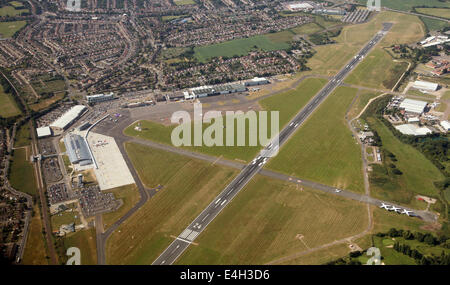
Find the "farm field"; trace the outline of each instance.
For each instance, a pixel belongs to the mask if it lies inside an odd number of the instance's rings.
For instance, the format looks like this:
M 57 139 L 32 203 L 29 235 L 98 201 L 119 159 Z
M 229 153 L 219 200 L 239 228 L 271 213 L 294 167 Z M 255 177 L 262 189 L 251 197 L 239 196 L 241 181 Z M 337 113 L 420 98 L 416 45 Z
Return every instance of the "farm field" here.
M 439 17 L 446 18 L 450 19 L 450 9 L 448 8 L 416 8 L 416 11 L 420 13 L 430 15 Z
M 371 179 L 371 192 L 373 196 L 382 199 L 399 202 L 407 205 L 413 203 L 415 199 L 414 196 L 418 194 L 435 197 L 438 193 L 433 184 L 434 181 L 442 180 L 444 178 L 440 171 L 422 154 L 414 148 L 399 141 L 383 123 L 377 119 L 369 116 L 366 120 L 371 128 L 375 130 L 380 137 L 383 144 L 382 151 L 387 150 L 394 154 L 396 159 L 395 166 L 404 174 L 391 178 L 387 177 L 382 170 L 376 171 L 377 175 L 377 183 Z
M 34 208 L 34 215 L 31 219 L 30 224 L 27 241 L 25 247 L 24 254 L 22 262 L 25 265 L 48 265 L 45 240 L 42 232 L 43 230 L 39 206 L 35 205 Z
M 0 38 L 8 38 L 12 37 L 15 33 L 26 25 L 26 21 L 14 21 L 10 22 L 0 22 Z
M 242 191 L 223 211 L 195 241 L 200 245 L 190 247 L 180 258 L 176 264 L 264 264 L 286 256 L 325 244 L 335 240 L 361 233 L 366 229 L 368 221 L 366 208 L 364 204 L 308 189 L 300 190 L 300 186 L 260 176 L 256 176 Z
M 26 148 L 14 149 L 13 160 L 11 164 L 11 169 L 9 177 L 10 182 L 12 187 L 19 191 L 27 193 L 33 196 L 37 194 L 35 174 L 33 167 L 31 163 L 28 159 L 27 152 Z M 22 179 L 26 177 L 29 179 Z
M 114 232 L 108 240 L 106 247 L 107 264 L 149 264 L 173 241 L 173 236 L 177 236 L 210 202 L 237 173 L 237 170 L 226 168 L 201 161 L 192 159 L 172 153 L 153 149 L 139 144 L 127 143 L 125 147 L 132 162 L 145 186 L 150 188 L 162 185 L 158 193 L 153 197 L 140 209 Z
M 346 83 L 369 87 L 391 90 L 399 79 L 401 75 L 405 72 L 408 65 L 406 62 L 394 62 L 390 55 L 382 49 L 377 48 L 370 53 L 364 59 L 349 75 L 344 82 Z
M 97 265 L 96 233 L 95 228 L 89 228 L 91 229 L 86 229 L 75 232 L 68 235 L 64 238 L 64 245 L 65 249 L 64 252 L 71 247 L 76 247 L 80 249 L 81 255 L 81 265 Z
M 361 167 L 362 165 L 360 148 L 347 125 L 345 118 L 346 112 L 356 94 L 357 90 L 349 87 L 340 87 L 334 91 L 299 129 L 294 135 L 280 150 L 277 156 L 270 160 L 266 166 L 267 168 L 284 173 L 288 175 L 293 175 L 325 184 L 358 192 L 364 192 L 362 172 Z
M 260 105 L 267 111 L 279 111 L 280 130 L 326 83 L 326 79 L 309 78 L 302 81 L 296 89 L 278 94 L 259 101 Z M 232 147 L 218 146 L 209 147 L 207 146 L 202 146 L 198 147 L 182 147 L 184 148 L 215 156 L 222 156 L 228 159 L 238 159 L 248 161 L 254 158 L 260 149 L 260 146 L 236 146 Z M 165 126 L 158 123 L 147 121 L 141 121 L 142 132 L 134 130 L 136 123 L 125 129 L 124 133 L 127 135 L 156 141 L 162 143 L 172 145 L 171 140 L 171 133 L 175 126 Z M 237 128 L 237 122 L 235 125 L 235 135 Z M 204 128 L 209 125 L 204 124 Z M 246 131 L 248 135 L 248 125 Z M 226 138 L 224 134 L 224 143 Z M 270 113 L 268 117 L 270 118 Z
M 11 94 L 7 93 L 4 92 L 3 86 L 0 85 L 0 116 L 4 117 L 5 118 L 12 117 L 18 115 L 22 114 L 21 113 L 14 100 L 14 99 Z
M 140 197 L 136 184 L 130 184 L 132 185 L 127 185 L 109 190 L 106 193 L 110 192 L 113 193 L 116 199 L 122 199 L 123 204 L 118 210 L 108 213 L 103 214 L 103 225 L 105 229 L 106 229 L 116 221 L 130 210 L 138 201 Z

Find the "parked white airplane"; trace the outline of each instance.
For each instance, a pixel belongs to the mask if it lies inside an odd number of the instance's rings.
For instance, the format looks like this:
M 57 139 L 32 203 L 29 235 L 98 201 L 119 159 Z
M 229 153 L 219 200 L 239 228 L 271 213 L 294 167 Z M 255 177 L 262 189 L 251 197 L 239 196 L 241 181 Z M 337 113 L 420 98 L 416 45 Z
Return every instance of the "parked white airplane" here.
M 384 203 L 380 203 L 383 204 L 379 207 L 387 210 L 391 210 L 391 208 L 393 206 Z
M 401 210 L 402 210 L 402 209 L 398 207 L 392 206 L 392 208 L 388 210 L 398 212 Z
M 415 213 L 412 211 L 408 211 L 410 210 L 403 209 L 403 212 L 402 210 L 401 214 L 405 214 L 409 216 Z

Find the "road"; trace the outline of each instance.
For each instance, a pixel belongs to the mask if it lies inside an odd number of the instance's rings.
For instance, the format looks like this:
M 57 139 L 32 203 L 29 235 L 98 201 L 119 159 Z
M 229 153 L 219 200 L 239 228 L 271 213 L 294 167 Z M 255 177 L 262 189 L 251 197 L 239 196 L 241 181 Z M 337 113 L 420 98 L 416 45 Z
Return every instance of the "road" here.
M 192 222 L 168 247 L 153 263 L 153 265 L 169 265 L 174 263 L 177 259 L 189 246 L 196 238 L 219 214 L 236 196 L 246 185 L 261 169 L 270 157 L 277 149 L 277 143 L 271 143 L 263 150 L 253 162 L 245 166 L 237 176 Z M 335 88 L 339 86 L 343 80 L 384 36 L 392 27 L 392 23 L 383 23 L 383 29 L 376 34 L 347 64 L 343 69 L 338 72 L 336 76 L 331 79 L 326 86 L 319 91 L 314 97 L 291 121 L 278 135 L 278 148 L 281 148 L 284 144 L 297 129 L 332 92 Z M 324 189 L 325 192 L 331 189 Z M 368 196 L 367 199 L 373 199 Z M 350 192 L 345 192 L 350 195 Z
M 385 7 L 383 7 L 384 10 L 391 11 L 393 12 L 407 14 L 422 17 L 438 20 L 447 22 L 448 24 L 450 21 L 450 20 L 443 18 L 435 16 L 422 14 L 418 13 L 405 11 L 392 9 Z

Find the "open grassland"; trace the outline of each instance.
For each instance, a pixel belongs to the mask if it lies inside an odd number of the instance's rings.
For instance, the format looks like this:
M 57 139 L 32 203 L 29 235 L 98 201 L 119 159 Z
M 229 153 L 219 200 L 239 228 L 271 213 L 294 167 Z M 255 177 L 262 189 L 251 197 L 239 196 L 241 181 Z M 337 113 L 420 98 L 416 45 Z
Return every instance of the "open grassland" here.
M 393 44 L 406 43 L 414 43 L 421 39 L 425 34 L 424 28 L 423 24 L 418 17 L 404 14 L 389 12 L 380 12 L 372 20 L 367 23 L 355 25 L 345 26 L 339 36 L 335 38 L 336 44 L 320 46 L 314 47 L 317 52 L 309 61 L 307 65 L 312 69 L 312 73 L 327 75 L 331 76 L 335 74 L 356 54 L 358 50 L 362 48 L 382 27 L 382 22 L 392 22 L 394 25 L 388 34 L 379 44 L 379 46 L 389 46 Z
M 5 118 L 12 117 L 18 115 L 22 114 L 21 113 L 14 100 L 14 99 L 11 94 L 7 93 L 4 92 L 3 86 L 0 85 L 0 116 Z
M 262 264 L 337 240 L 363 232 L 368 222 L 366 206 L 360 203 L 308 189 L 301 190 L 299 186 L 261 176 L 257 176 L 222 212 L 197 239 L 198 246 L 191 246 L 179 259 L 178 264 Z
M 450 9 L 446 8 L 416 8 L 416 11 L 423 14 L 435 16 L 445 18 L 450 19 Z
M 294 135 L 280 150 L 277 156 L 272 159 L 266 167 L 289 175 L 293 175 L 314 181 L 358 192 L 364 192 L 361 164 L 362 165 L 360 148 L 348 127 L 345 119 L 345 115 L 353 99 L 356 95 L 357 90 L 352 88 L 344 87 L 339 87 L 322 104 L 300 128 Z
M 379 232 L 386 232 L 390 230 L 388 229 L 394 228 L 413 231 L 425 231 L 420 228 L 426 224 L 421 219 L 408 217 L 408 216 L 384 210 L 377 207 L 373 206 L 373 221 L 374 225 L 373 228 L 372 233 L 375 234 Z
M 182 231 L 212 200 L 230 181 L 237 174 L 237 170 L 227 168 L 192 159 L 172 153 L 153 149 L 142 145 L 126 143 L 126 150 L 143 183 L 149 188 L 162 185 L 162 189 L 131 217 L 120 226 L 109 238 L 106 248 L 107 262 L 111 264 L 151 264 L 173 240 L 173 236 L 178 236 Z
M 446 27 L 448 27 L 448 23 L 444 21 L 435 19 L 432 19 L 424 17 L 420 17 L 420 18 L 426 27 L 429 32 L 433 31 L 437 31 L 442 29 Z
M 59 230 L 59 229 L 61 225 L 75 223 L 75 225 L 79 225 L 81 222 L 80 218 L 80 214 L 76 210 L 76 204 L 73 203 L 68 207 L 73 210 L 67 210 L 65 211 L 51 216 L 51 222 L 53 231 L 54 230 Z
M 177 5 L 191 5 L 195 4 L 195 1 L 191 0 L 174 0 L 174 3 Z
M 139 201 L 140 197 L 136 184 L 130 184 L 132 185 L 127 185 L 112 189 L 107 191 L 113 193 L 116 199 L 122 199 L 123 203 L 121 207 L 116 211 L 111 212 L 103 214 L 103 225 L 105 229 L 107 228 L 128 212 L 135 204 Z
M 387 1 L 382 1 L 382 6 L 385 7 L 398 10 L 407 11 L 411 11 L 413 7 L 421 6 L 434 7 L 450 7 L 450 3 L 448 2 L 444 2 L 437 0 L 406 0 L 408 1 L 402 0 L 391 0 Z M 362 4 L 366 6 L 367 2 L 368 1 L 364 0 L 358 0 L 356 1 Z
M 304 35 L 302 34 L 309 35 L 320 31 L 323 29 L 318 24 L 314 23 L 308 23 L 292 29 L 291 29 L 295 34 Z
M 55 92 L 55 95 L 47 99 L 41 99 L 36 103 L 31 104 L 29 105 L 32 110 L 34 111 L 38 111 L 44 109 L 48 107 L 52 104 L 64 98 L 65 94 L 65 92 Z
M 22 13 L 26 13 L 30 11 L 27 9 L 16 9 L 15 7 L 11 6 L 5 6 L 1 8 L 0 9 L 0 15 L 1 17 L 10 16 L 12 17 L 13 16 L 21 15 Z
M 95 228 L 89 228 L 91 229 L 86 229 L 75 232 L 68 235 L 64 238 L 64 246 L 66 250 L 71 247 L 76 247 L 80 249 L 81 255 L 81 265 L 93 265 L 97 264 L 97 260 L 96 237 L 96 233 Z
M 267 111 L 279 111 L 280 130 L 326 83 L 325 79 L 307 78 L 295 89 L 266 98 L 260 101 L 260 105 Z M 235 146 L 217 146 L 210 147 L 206 146 L 190 147 L 183 147 L 190 150 L 216 156 L 222 156 L 228 159 L 236 159 L 248 161 L 255 157 L 260 148 L 260 146 L 245 146 L 237 146 L 237 123 L 235 123 Z M 134 128 L 137 123 L 130 126 L 123 132 L 127 135 L 156 141 L 162 143 L 172 145 L 171 138 L 171 134 L 175 126 L 166 126 L 156 123 L 148 121 L 141 121 L 142 132 L 138 132 Z M 246 126 L 247 142 L 249 131 L 248 124 Z M 224 133 L 224 145 L 225 145 L 226 136 Z M 209 125 L 203 124 L 204 129 Z M 192 132 L 194 128 L 194 123 L 192 124 Z M 269 134 L 271 130 L 270 123 L 269 126 Z
M 11 166 L 10 174 L 9 179 L 12 187 L 19 191 L 27 193 L 31 195 L 37 195 L 35 174 L 32 163 L 28 160 L 26 148 L 14 149 L 13 160 Z M 23 178 L 26 177 L 26 179 Z
M 369 87 L 384 89 L 392 89 L 399 79 L 401 75 L 405 72 L 408 65 L 406 62 L 394 62 L 389 54 L 381 48 L 377 48 L 367 55 L 364 59 L 350 74 L 345 80 L 346 83 Z
M 358 90 L 358 95 L 350 109 L 347 115 L 349 120 L 350 119 L 356 118 L 368 103 L 370 99 L 374 98 L 382 93 L 378 93 L 370 91 L 364 90 L 360 90 L 359 92 Z
M 259 35 L 247 38 L 238 39 L 210 45 L 195 47 L 194 49 L 196 58 L 201 62 L 206 62 L 208 59 L 221 56 L 229 57 L 246 55 L 251 51 L 255 49 L 266 51 L 285 49 L 289 48 L 289 41 L 292 39 L 293 33 L 286 31 L 283 32 L 263 35 Z M 291 34 L 290 37 L 286 33 Z
M 15 138 L 14 147 L 20 147 L 29 146 L 31 142 L 30 125 L 27 121 L 25 124 L 24 124 L 17 130 Z
M 22 263 L 25 265 L 48 265 L 48 261 L 47 257 L 45 240 L 42 232 L 43 230 L 40 214 L 39 206 L 35 205 L 34 208 L 34 215 L 30 222 L 30 226 L 29 230 L 23 258 Z
M 9 38 L 11 37 L 18 31 L 26 25 L 26 21 L 13 21 L 9 22 L 0 22 L 0 38 Z
M 367 121 L 372 129 L 376 130 L 381 139 L 383 145 L 382 152 L 384 148 L 394 154 L 396 159 L 395 164 L 398 169 L 403 173 L 402 175 L 388 176 L 383 170 L 382 166 L 374 168 L 374 172 L 371 182 L 372 196 L 389 201 L 394 201 L 408 205 L 414 202 L 414 196 L 418 194 L 435 197 L 439 194 L 433 184 L 434 181 L 439 181 L 444 178 L 440 171 L 421 153 L 410 145 L 404 144 L 398 140 L 384 124 L 376 118 L 368 117 Z

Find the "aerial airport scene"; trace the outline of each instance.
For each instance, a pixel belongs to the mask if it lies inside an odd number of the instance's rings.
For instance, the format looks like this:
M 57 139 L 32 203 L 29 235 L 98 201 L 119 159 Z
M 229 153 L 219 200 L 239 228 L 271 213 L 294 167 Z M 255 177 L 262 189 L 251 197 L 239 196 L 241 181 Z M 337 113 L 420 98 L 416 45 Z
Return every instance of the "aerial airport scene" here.
M 15 267 L 22 265 L 147 265 L 153 269 L 182 266 L 231 266 L 316 265 L 450 265 L 450 135 L 450 0 L 33 0 L 0 0 L 0 264 Z M 177 279 L 214 279 L 188 270 Z M 249 279 L 270 279 L 270 271 L 252 271 Z

